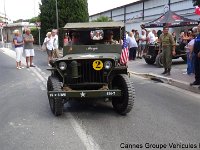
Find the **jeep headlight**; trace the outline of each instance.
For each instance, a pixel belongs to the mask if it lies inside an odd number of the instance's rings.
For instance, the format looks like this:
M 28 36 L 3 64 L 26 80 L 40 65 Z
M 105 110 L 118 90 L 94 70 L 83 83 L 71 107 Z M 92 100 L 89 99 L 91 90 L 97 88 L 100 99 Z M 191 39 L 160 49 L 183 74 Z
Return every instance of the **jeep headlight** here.
M 104 64 L 104 68 L 108 70 L 111 69 L 112 65 L 112 62 L 110 61 L 105 61 Z
M 60 62 L 59 65 L 60 70 L 66 70 L 67 66 L 68 65 L 64 62 Z

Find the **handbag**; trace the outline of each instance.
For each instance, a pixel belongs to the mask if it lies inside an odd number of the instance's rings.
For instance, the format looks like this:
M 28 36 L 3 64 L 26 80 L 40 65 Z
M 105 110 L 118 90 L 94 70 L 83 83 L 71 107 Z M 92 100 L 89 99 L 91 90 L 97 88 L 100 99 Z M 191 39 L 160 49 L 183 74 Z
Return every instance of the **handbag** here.
M 47 49 L 46 44 L 44 42 L 41 48 L 42 51 L 46 51 Z

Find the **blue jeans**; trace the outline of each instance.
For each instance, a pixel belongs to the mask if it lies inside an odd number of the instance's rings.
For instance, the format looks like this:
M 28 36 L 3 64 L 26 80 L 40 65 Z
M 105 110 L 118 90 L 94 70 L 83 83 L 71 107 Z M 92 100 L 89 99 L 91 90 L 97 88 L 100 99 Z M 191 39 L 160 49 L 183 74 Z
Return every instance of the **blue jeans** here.
M 137 47 L 133 47 L 129 49 L 129 60 L 135 60 L 136 56 Z
M 199 59 L 196 53 L 194 57 L 194 61 L 195 75 L 195 81 L 199 83 L 200 83 L 200 57 Z
M 187 74 L 195 73 L 194 72 L 194 53 L 192 53 L 192 58 L 189 57 L 190 52 L 187 52 Z

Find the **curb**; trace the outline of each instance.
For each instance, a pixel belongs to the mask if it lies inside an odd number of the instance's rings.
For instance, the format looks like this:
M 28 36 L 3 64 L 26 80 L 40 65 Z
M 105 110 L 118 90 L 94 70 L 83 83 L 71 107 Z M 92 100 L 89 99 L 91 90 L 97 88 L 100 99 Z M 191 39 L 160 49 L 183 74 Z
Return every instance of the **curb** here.
M 190 86 L 188 82 L 184 82 L 184 81 L 177 80 L 170 78 L 166 77 L 151 73 L 141 73 L 130 71 L 129 72 L 134 75 L 139 76 L 153 80 L 154 80 L 167 84 L 180 88 L 186 90 L 196 93 L 200 94 L 200 89 L 199 91 L 198 86 Z

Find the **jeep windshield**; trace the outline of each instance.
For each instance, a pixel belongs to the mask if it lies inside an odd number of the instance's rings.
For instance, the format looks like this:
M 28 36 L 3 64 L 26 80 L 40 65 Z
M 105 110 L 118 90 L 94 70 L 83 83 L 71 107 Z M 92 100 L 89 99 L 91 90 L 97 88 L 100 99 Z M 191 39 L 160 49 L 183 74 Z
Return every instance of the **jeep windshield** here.
M 65 32 L 64 35 L 65 35 L 64 40 L 64 55 L 68 54 L 68 53 L 72 54 L 73 53 L 88 53 L 88 51 L 98 53 L 110 53 L 114 52 L 117 53 L 121 53 L 122 36 L 124 31 L 124 23 L 120 22 L 90 22 L 88 23 L 70 23 L 66 24 L 64 28 L 63 28 Z

